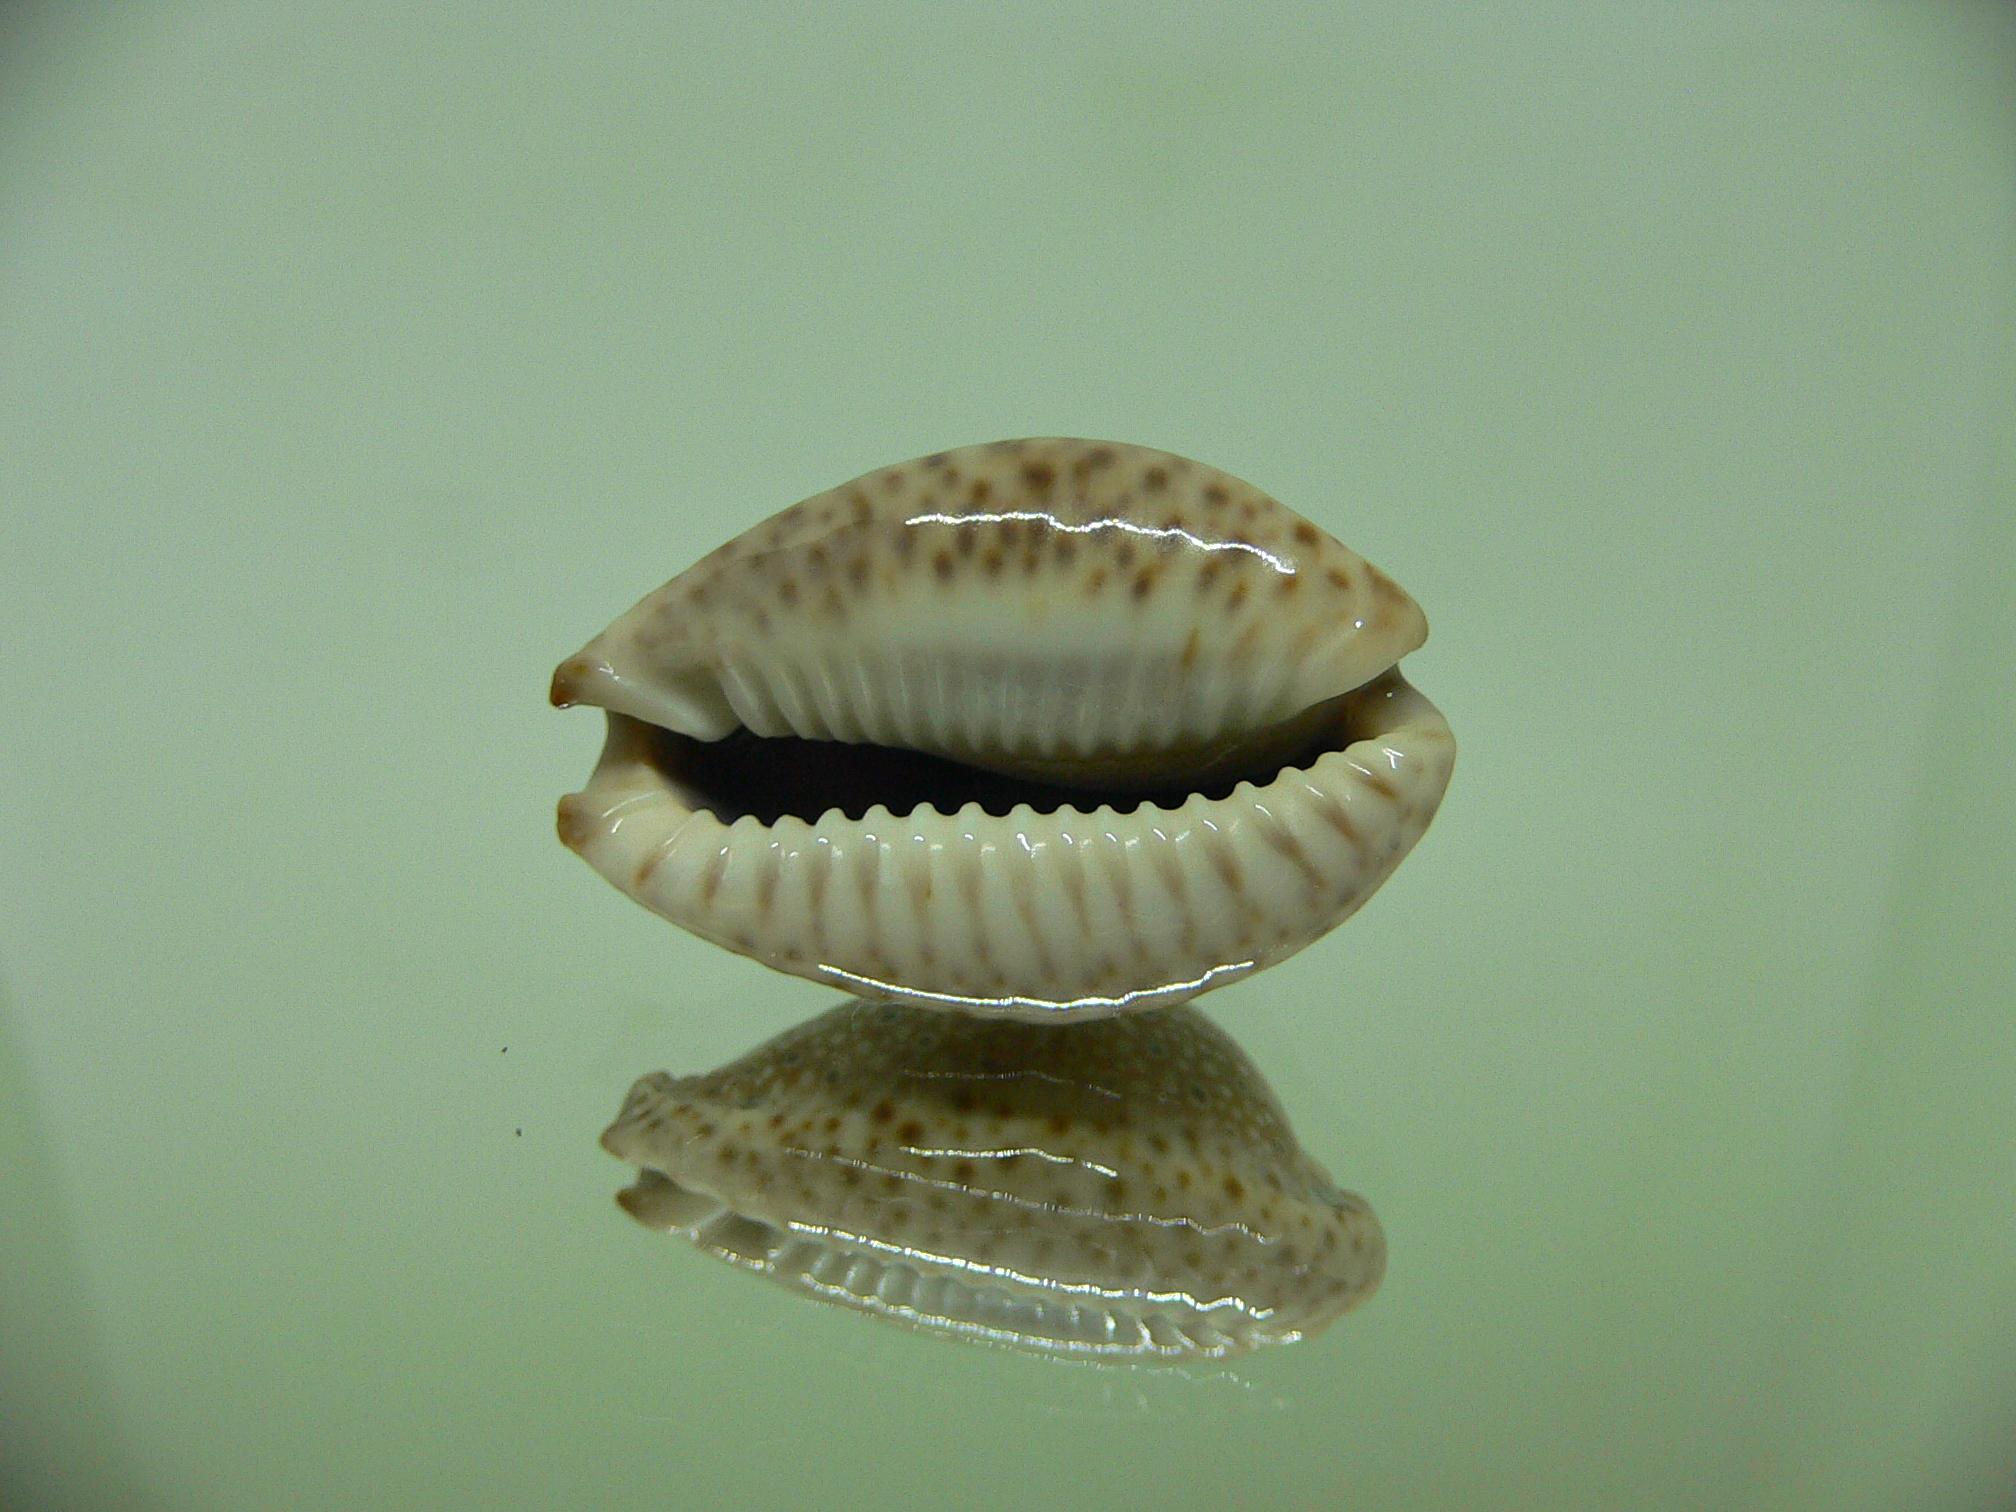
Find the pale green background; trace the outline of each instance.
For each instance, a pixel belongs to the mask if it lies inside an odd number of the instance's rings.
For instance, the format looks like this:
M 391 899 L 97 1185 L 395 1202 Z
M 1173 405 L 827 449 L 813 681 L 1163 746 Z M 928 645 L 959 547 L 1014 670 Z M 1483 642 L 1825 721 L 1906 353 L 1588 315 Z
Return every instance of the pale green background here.
M 2016 49 L 2004 10 L 1900 5 L 1601 5 L 1462 9 L 1384 6 L 17 5 L 0 29 L 0 1504 L 78 1508 L 1923 1508 L 1991 1505 L 2016 1467 L 2016 367 Z M 971 441 L 1057 431 L 1162 445 L 1226 467 L 1303 510 L 1405 583 L 1436 626 L 1409 670 L 1453 719 L 1463 751 L 1443 817 L 1382 896 L 1334 938 L 1208 1002 L 1271 1078 L 1309 1148 L 1382 1214 L 1394 1258 L 1382 1293 L 1318 1342 L 1184 1375 L 1062 1367 L 886 1330 L 767 1288 L 628 1223 L 595 1136 L 636 1073 L 707 1068 L 835 999 L 691 940 L 625 902 L 553 841 L 551 803 L 589 770 L 598 721 L 544 708 L 549 668 L 643 591 L 773 509 L 876 465 Z

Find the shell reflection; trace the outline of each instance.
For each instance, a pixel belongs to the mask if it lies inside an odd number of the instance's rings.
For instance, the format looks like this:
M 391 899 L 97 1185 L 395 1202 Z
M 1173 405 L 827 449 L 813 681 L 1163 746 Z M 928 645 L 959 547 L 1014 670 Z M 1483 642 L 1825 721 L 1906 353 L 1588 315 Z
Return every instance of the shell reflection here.
M 1302 1152 L 1275 1097 L 1241 1049 L 1193 1007 L 1178 1006 L 1074 1025 L 1035 1025 L 855 1000 L 799 1026 L 715 1072 L 678 1079 L 659 1072 L 638 1080 L 601 1143 L 640 1172 L 618 1202 L 646 1227 L 684 1233 L 700 1248 L 805 1294 L 925 1330 L 1051 1355 L 1149 1361 L 1220 1357 L 1312 1335 L 1373 1293 L 1385 1269 L 1385 1240 L 1373 1211 Z

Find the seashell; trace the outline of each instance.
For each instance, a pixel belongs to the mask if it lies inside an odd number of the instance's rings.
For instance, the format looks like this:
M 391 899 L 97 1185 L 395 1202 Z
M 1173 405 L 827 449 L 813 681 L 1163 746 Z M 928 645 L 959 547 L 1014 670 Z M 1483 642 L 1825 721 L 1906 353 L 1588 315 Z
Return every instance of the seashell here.
M 1373 1293 L 1385 1270 L 1384 1234 L 1366 1201 L 1342 1190 L 1300 1148 L 1273 1093 L 1238 1046 L 1188 1004 L 1080 1025 L 1023 1024 L 857 1000 L 804 1023 L 716 1072 L 678 1079 L 660 1072 L 638 1080 L 601 1143 L 640 1174 L 617 1200 L 636 1219 L 803 1294 L 931 1332 L 1053 1355 L 1148 1362 L 1220 1357 L 1313 1335 Z
M 863 994 L 1010 1018 L 1089 1018 L 1181 1000 L 1280 960 L 1342 922 L 1382 883 L 1426 828 L 1448 783 L 1455 747 L 1446 721 L 1395 669 L 1427 636 L 1423 613 L 1398 586 L 1311 524 L 1237 479 L 1168 453 L 1088 440 L 1030 440 L 966 448 L 875 473 L 794 506 L 727 544 L 643 600 L 554 673 L 552 701 L 603 706 L 609 737 L 588 787 L 560 803 L 561 838 L 635 900 L 699 935 L 779 969 Z

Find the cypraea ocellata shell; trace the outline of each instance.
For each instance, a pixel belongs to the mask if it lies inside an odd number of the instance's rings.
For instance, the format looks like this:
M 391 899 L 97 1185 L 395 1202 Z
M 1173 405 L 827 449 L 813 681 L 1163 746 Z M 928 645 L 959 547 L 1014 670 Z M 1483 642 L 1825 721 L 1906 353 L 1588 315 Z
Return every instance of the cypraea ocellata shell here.
M 1450 777 L 1455 745 L 1445 720 L 1394 668 L 1427 635 L 1424 615 L 1398 586 L 1309 522 L 1237 479 L 1172 454 L 1112 443 L 1049 438 L 964 448 L 880 471 L 791 507 L 714 552 L 639 603 L 555 672 L 552 701 L 607 709 L 609 738 L 587 789 L 561 802 L 561 836 L 616 886 L 669 920 L 776 968 L 871 995 L 1010 1018 L 1088 1018 L 1178 1001 L 1250 973 L 1307 945 L 1363 904 L 1427 828 Z

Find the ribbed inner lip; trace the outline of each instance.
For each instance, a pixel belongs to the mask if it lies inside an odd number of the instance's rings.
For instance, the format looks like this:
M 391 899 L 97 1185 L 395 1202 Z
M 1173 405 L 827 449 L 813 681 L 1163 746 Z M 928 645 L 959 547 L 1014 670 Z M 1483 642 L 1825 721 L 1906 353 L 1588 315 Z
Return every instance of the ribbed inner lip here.
M 1129 814 L 1143 803 L 1174 810 L 1196 795 L 1214 800 L 1228 797 L 1242 781 L 1265 787 L 1287 768 L 1306 768 L 1323 755 L 1384 732 L 1387 722 L 1378 718 L 1400 678 L 1393 670 L 1332 702 L 1335 712 L 1300 749 L 1249 769 L 1218 773 L 1197 785 L 1105 790 L 1023 779 L 908 749 L 791 737 L 761 737 L 743 728 L 716 742 L 703 741 L 611 712 L 611 742 L 629 741 L 691 808 L 708 811 L 725 824 L 751 814 L 767 827 L 788 814 L 810 823 L 834 808 L 857 821 L 878 803 L 899 818 L 926 804 L 950 817 L 972 802 L 998 818 L 1024 803 L 1040 814 L 1070 808 L 1089 814 L 1104 806 Z

